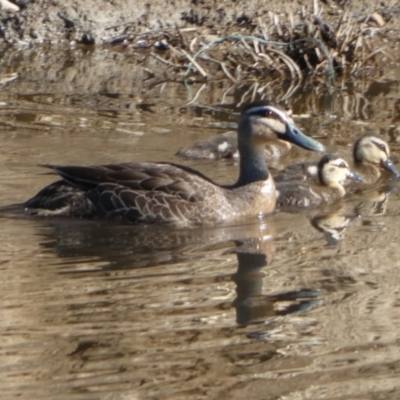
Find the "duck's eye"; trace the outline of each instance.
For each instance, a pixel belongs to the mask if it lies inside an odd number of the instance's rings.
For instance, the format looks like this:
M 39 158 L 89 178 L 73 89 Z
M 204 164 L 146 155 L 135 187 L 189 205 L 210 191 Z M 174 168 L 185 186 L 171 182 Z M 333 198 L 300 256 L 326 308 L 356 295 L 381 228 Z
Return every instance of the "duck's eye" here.
M 348 168 L 346 164 L 343 162 L 340 163 L 336 165 L 340 168 Z
M 264 113 L 264 116 L 268 118 L 270 118 L 274 117 L 275 114 L 270 110 L 266 110 Z

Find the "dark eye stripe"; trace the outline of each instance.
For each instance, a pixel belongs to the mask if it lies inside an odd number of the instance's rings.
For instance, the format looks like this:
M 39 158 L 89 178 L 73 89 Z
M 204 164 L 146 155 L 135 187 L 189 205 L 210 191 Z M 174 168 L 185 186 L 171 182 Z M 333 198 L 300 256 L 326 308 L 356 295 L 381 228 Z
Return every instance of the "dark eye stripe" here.
M 246 112 L 247 115 L 252 116 L 258 116 L 275 119 L 277 120 L 281 120 L 280 116 L 273 111 L 273 110 L 266 108 L 254 108 L 256 109 L 251 109 Z
M 372 142 L 372 143 L 385 153 L 387 156 L 387 150 L 385 145 L 384 144 L 373 141 Z
M 340 168 L 344 168 L 348 169 L 349 167 L 343 162 L 339 162 L 341 163 L 334 163 L 330 164 L 333 165 L 335 167 Z

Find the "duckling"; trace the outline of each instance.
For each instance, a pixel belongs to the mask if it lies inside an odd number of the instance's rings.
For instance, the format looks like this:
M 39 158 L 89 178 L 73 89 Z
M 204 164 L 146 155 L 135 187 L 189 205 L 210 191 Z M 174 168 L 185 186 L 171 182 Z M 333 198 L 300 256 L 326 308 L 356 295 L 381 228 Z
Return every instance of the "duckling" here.
M 363 178 L 363 181 L 368 184 L 376 182 L 381 176 L 381 170 L 384 168 L 396 177 L 399 177 L 399 173 L 390 158 L 390 149 L 388 144 L 379 134 L 370 132 L 365 134 L 356 141 L 353 148 L 353 154 L 355 169 Z
M 280 139 L 289 141 L 303 148 L 315 151 L 325 151 L 324 146 L 303 134 L 283 108 L 273 102 L 261 101 L 249 104 L 242 113 L 238 129 L 238 145 L 240 156 L 239 176 L 235 184 L 224 186 L 217 184 L 197 170 L 178 164 L 162 162 L 113 164 L 109 165 L 73 166 L 45 165 L 60 176 L 60 180 L 43 189 L 35 196 L 24 204 L 27 212 L 42 216 L 97 217 L 117 217 L 136 222 L 163 222 L 178 226 L 211 225 L 272 212 L 275 208 L 276 194 L 274 182 L 267 168 L 264 153 L 264 145 L 272 139 Z
M 382 167 L 397 177 L 400 175 L 390 157 L 390 149 L 388 143 L 378 134 L 370 132 L 363 135 L 354 143 L 353 150 L 353 155 L 354 169 L 358 174 L 362 176 L 364 183 L 369 184 L 375 183 L 381 176 Z M 274 177 L 276 182 L 280 182 L 294 180 L 313 180 L 317 181 L 318 170 L 316 161 L 296 164 L 290 165 Z
M 350 179 L 358 181 L 362 181 L 361 176 L 351 171 L 346 161 L 336 155 L 329 154 L 322 157 L 318 164 L 318 176 L 320 185 L 311 185 L 306 183 L 290 181 L 277 183 L 276 186 L 278 193 L 277 205 L 281 207 L 286 206 L 303 207 L 301 208 L 315 207 L 338 200 L 346 194 L 344 183 L 346 179 Z
M 215 136 L 208 140 L 196 142 L 193 146 L 178 151 L 176 155 L 188 158 L 217 160 L 218 159 L 232 159 L 236 160 L 239 159 L 239 155 L 237 135 L 235 132 L 227 132 L 221 135 Z M 279 159 L 288 153 L 292 147 L 290 143 L 279 139 L 275 140 L 272 139 L 270 142 L 265 145 L 265 157 L 267 162 Z

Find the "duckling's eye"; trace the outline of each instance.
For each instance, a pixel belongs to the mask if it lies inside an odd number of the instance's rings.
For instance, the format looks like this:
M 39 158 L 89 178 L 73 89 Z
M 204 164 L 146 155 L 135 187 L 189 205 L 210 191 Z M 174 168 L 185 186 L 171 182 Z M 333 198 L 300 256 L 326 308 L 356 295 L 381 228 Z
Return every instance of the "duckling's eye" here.
M 336 165 L 340 168 L 348 168 L 346 164 L 343 162 L 340 163 Z
M 383 144 L 379 143 L 375 143 L 378 148 L 385 153 L 386 153 L 386 148 Z

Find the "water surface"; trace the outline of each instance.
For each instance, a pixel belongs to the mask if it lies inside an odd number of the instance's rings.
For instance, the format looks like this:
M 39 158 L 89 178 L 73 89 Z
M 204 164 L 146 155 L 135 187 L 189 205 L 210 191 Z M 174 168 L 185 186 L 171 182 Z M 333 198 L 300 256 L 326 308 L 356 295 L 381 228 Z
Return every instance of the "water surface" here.
M 307 213 L 280 213 L 240 225 L 188 230 L 95 221 L 42 220 L 1 216 L 0 257 L 2 302 L 0 328 L 0 376 L 3 398 L 42 399 L 243 399 L 350 399 L 397 399 L 400 395 L 399 312 L 399 196 L 379 185 L 377 190 L 347 200 L 344 205 Z M 52 54 L 38 49 L 9 55 L 2 60 L 0 111 L 1 205 L 24 201 L 55 178 L 36 165 L 43 163 L 87 164 L 126 161 L 162 160 L 187 163 L 221 182 L 234 182 L 238 167 L 231 161 L 205 162 L 181 160 L 174 155 L 179 148 L 230 129 L 237 116 L 207 107 L 229 110 L 250 93 L 251 83 L 230 90 L 227 83 L 209 83 L 190 105 L 201 86 L 148 81 L 144 59 L 103 50 L 85 51 L 80 49 Z M 400 85 L 395 78 L 382 82 L 344 81 L 339 92 L 306 89 L 289 101 L 303 130 L 322 140 L 333 151 L 349 154 L 352 141 L 365 130 L 377 130 L 388 140 L 395 155 L 398 151 Z M 284 163 L 317 156 L 297 149 Z M 284 87 L 275 96 L 284 96 Z

